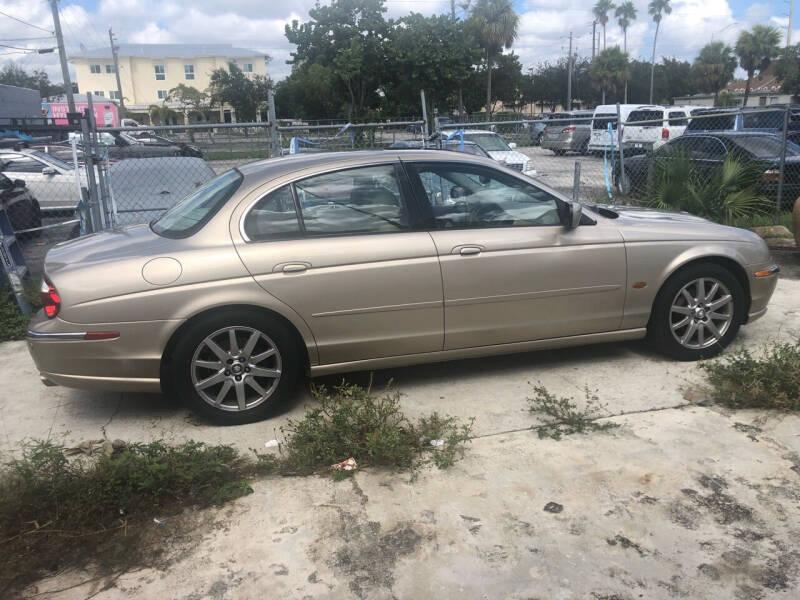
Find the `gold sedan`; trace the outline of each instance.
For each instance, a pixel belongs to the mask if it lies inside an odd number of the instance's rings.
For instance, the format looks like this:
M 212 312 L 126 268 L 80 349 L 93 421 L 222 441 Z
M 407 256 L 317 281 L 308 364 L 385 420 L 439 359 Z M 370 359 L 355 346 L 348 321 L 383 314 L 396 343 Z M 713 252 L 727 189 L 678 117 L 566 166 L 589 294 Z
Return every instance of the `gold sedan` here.
M 778 279 L 766 245 L 755 234 L 688 215 L 627 208 L 584 206 L 515 171 L 486 159 L 444 151 L 401 150 L 301 155 L 252 163 L 213 179 L 151 223 L 94 234 L 56 246 L 47 254 L 42 291 L 44 308 L 29 325 L 28 346 L 45 383 L 88 389 L 175 393 L 197 411 L 221 423 L 244 423 L 264 418 L 292 392 L 299 377 L 577 345 L 649 337 L 659 350 L 682 361 L 704 358 L 722 351 L 742 325 L 763 315 Z

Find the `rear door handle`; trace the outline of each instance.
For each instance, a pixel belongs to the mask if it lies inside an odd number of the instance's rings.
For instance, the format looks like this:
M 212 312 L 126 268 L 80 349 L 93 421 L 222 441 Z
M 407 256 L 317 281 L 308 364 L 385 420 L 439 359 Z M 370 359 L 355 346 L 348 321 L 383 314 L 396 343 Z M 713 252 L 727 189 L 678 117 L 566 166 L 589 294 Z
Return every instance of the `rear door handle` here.
M 300 263 L 291 263 L 283 266 L 281 270 L 285 273 L 298 273 L 307 271 L 308 266 L 304 264 Z
M 476 255 L 481 253 L 481 248 L 476 246 L 465 246 L 460 249 L 459 253 L 463 256 Z

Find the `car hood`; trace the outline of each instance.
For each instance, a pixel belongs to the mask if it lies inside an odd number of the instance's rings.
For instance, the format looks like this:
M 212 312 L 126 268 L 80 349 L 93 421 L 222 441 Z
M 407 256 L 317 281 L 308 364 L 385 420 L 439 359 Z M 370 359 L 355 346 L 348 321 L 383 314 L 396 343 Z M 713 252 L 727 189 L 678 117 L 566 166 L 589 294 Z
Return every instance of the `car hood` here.
M 695 240 L 699 242 L 712 241 L 728 241 L 749 243 L 763 245 L 763 240 L 755 233 L 747 230 L 719 224 L 685 212 L 675 212 L 628 206 L 599 206 L 601 215 L 613 218 L 626 242 L 681 240 Z
M 504 162 L 508 164 L 525 164 L 532 160 L 523 153 L 513 150 L 509 151 L 486 151 L 492 159 L 500 162 Z

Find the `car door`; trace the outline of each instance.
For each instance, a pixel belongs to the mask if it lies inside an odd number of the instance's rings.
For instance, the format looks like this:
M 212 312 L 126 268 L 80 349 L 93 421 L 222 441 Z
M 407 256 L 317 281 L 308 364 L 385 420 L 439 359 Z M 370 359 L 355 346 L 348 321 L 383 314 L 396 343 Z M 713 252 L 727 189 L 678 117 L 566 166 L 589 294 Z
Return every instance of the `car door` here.
M 345 168 L 299 178 L 261 195 L 242 217 L 240 231 L 232 231 L 240 255 L 246 267 L 264 289 L 300 314 L 315 335 L 321 365 L 442 350 L 443 339 L 442 281 L 436 250 L 430 235 L 424 230 L 413 230 L 415 209 L 409 204 L 410 194 L 397 160 L 391 163 Z
M 616 228 L 584 217 L 584 224 L 570 231 L 562 225 L 560 215 L 567 206 L 564 201 L 530 181 L 487 166 L 466 163 L 430 162 L 404 162 L 418 194 L 426 200 L 431 212 L 431 233 L 439 255 L 444 290 L 445 350 L 560 337 L 616 330 L 620 326 L 623 310 L 626 276 L 626 256 L 622 239 Z
M 705 177 L 710 177 L 713 171 L 722 164 L 727 153 L 725 145 L 719 140 L 710 136 L 699 136 L 692 138 L 692 142 L 689 146 L 690 154 L 693 166 Z

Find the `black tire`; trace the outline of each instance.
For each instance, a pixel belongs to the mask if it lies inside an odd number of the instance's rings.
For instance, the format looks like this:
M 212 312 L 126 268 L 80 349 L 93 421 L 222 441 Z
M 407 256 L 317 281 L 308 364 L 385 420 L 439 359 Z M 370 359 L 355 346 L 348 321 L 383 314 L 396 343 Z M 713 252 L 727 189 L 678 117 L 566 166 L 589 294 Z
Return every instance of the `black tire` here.
M 295 337 L 285 323 L 270 315 L 245 309 L 213 314 L 194 323 L 181 333 L 173 352 L 174 359 L 170 367 L 165 387 L 178 395 L 179 399 L 200 415 L 218 424 L 225 425 L 243 424 L 262 420 L 272 415 L 295 391 L 298 378 L 302 370 L 301 350 L 295 341 Z M 201 349 L 206 339 L 213 334 L 232 327 L 254 330 L 263 334 L 268 347 L 270 343 L 277 351 L 277 359 L 273 356 L 258 365 L 280 370 L 280 377 L 269 395 L 253 407 L 242 410 L 217 408 L 203 398 L 195 387 L 192 377 L 193 361 L 199 351 L 198 359 L 207 348 Z M 236 384 L 232 380 L 234 375 L 227 370 L 222 375 L 231 380 L 233 397 L 225 396 L 229 400 L 236 401 Z M 225 380 L 218 385 L 209 387 L 209 396 L 220 393 Z M 242 387 L 251 395 L 255 390 L 246 387 L 247 378 L 253 376 L 242 373 Z M 240 346 L 247 338 L 247 331 L 242 338 L 240 331 Z M 242 366 L 249 365 L 249 356 Z M 214 370 L 208 370 L 209 375 L 214 375 Z
M 733 340 L 745 318 L 746 297 L 740 282 L 730 270 L 718 264 L 707 262 L 701 262 L 684 267 L 670 277 L 663 285 L 656 298 L 648 327 L 648 339 L 657 351 L 681 361 L 693 361 L 713 357 L 720 353 Z M 672 311 L 673 302 L 685 286 L 701 278 L 715 280 L 726 288 L 733 304 L 730 323 L 720 339 L 703 348 L 690 348 L 682 344 L 673 333 L 673 318 L 680 319 Z
M 541 146 L 541 141 L 543 136 L 543 132 L 541 132 L 537 134 L 535 141 L 535 145 L 540 146 Z
M 561 150 L 553 149 L 554 154 L 557 156 L 561 156 L 565 155 L 566 151 L 565 150 Z
M 36 230 L 29 233 L 30 237 L 37 238 L 41 236 L 42 218 L 40 206 L 37 200 L 34 199 L 32 203 L 30 219 L 28 228 Z
M 579 151 L 581 155 L 589 155 L 588 146 L 589 143 L 588 138 L 582 145 Z

